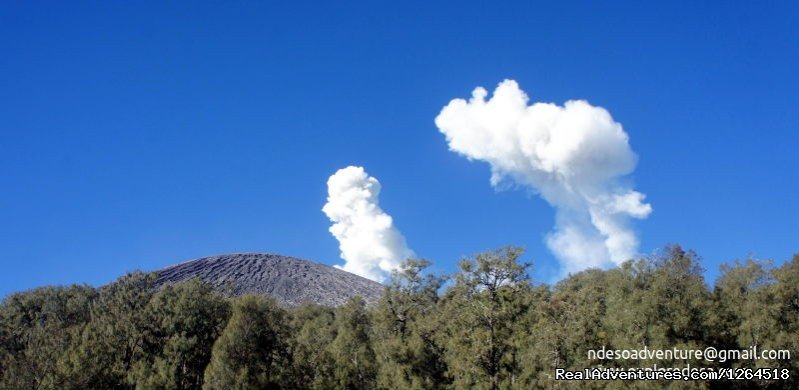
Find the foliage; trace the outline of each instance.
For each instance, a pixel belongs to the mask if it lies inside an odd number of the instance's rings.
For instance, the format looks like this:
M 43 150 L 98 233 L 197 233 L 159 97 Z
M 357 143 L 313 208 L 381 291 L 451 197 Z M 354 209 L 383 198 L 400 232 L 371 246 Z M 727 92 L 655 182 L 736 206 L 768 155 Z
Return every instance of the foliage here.
M 379 359 L 378 385 L 382 388 L 429 389 L 440 388 L 449 382 L 446 376 L 446 364 L 444 358 L 444 349 L 440 342 L 439 331 L 440 327 L 437 318 L 438 292 L 446 278 L 422 273 L 429 265 L 430 261 L 410 259 L 393 273 L 386 287 L 382 300 L 375 309 L 375 346 Z
M 213 347 L 212 357 L 205 373 L 204 389 L 256 389 L 278 386 L 281 382 L 283 371 L 289 361 L 287 345 L 288 331 L 285 312 L 270 298 L 258 296 L 245 296 L 234 300 L 232 317 Z
M 147 306 L 145 316 L 152 325 L 152 330 L 145 341 L 149 352 L 147 357 L 138 362 L 131 375 L 131 381 L 140 389 L 196 389 L 202 386 L 205 369 L 211 358 L 212 347 L 227 323 L 230 309 L 228 302 L 212 291 L 210 287 L 195 279 L 174 286 L 168 285 L 156 293 Z
M 334 370 L 335 384 L 336 388 L 359 389 L 370 389 L 375 387 L 376 368 L 375 354 L 372 346 L 371 329 L 371 322 L 365 306 L 365 302 L 359 297 L 355 297 L 337 309 L 335 315 L 336 336 L 329 348 L 334 361 Z
M 509 246 L 463 259 L 454 275 L 438 276 L 427 272 L 429 261 L 409 259 L 389 278 L 381 301 L 370 308 L 357 296 L 337 309 L 310 304 L 294 308 L 280 307 L 273 299 L 251 295 L 227 300 L 197 279 L 155 289 L 154 275 L 135 272 L 99 289 L 87 286 L 45 287 L 10 295 L 0 303 L 0 389 L 250 389 L 273 388 L 306 389 L 428 389 L 629 388 L 796 388 L 799 384 L 799 254 L 779 267 L 751 258 L 724 265 L 712 289 L 705 283 L 697 254 L 672 245 L 658 255 L 632 260 L 610 270 L 592 269 L 570 275 L 553 286 L 534 284 L 528 277 L 529 265 L 521 262 L 522 249 Z M 556 367 L 575 370 L 600 365 L 619 368 L 649 367 L 655 364 L 662 367 L 790 368 L 792 380 L 751 380 L 724 382 L 556 382 L 553 377 Z M 793 360 L 760 360 L 738 359 L 713 363 L 691 360 L 589 360 L 588 349 L 634 349 L 651 348 L 701 349 L 711 346 L 721 349 L 789 349 Z

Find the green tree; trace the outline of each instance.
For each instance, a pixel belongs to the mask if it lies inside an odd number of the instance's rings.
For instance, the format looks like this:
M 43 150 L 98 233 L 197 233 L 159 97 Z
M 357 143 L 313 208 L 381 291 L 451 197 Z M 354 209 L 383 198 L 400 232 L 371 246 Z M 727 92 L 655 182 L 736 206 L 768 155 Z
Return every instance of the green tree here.
M 774 313 L 777 319 L 777 331 L 774 340 L 763 346 L 772 349 L 788 349 L 791 353 L 791 359 L 769 361 L 771 367 L 775 367 L 789 369 L 791 373 L 791 381 L 781 381 L 778 385 L 784 388 L 795 388 L 799 387 L 799 338 L 799 254 L 795 254 L 792 259 L 773 271 L 775 283 L 771 286 L 777 307 Z
M 775 301 L 772 286 L 774 282 L 769 266 L 750 258 L 743 262 L 737 261 L 732 265 L 722 265 L 721 274 L 716 282 L 713 294 L 713 310 L 709 313 L 708 332 L 708 343 L 719 348 L 744 350 L 756 345 L 762 349 L 764 345 L 770 345 L 777 335 L 778 330 L 777 321 L 779 306 Z M 770 361 L 740 360 L 717 363 L 722 366 L 737 368 L 745 368 L 770 367 Z M 755 379 L 746 381 L 737 380 L 727 382 L 726 385 L 731 388 L 746 388 L 763 386 L 767 383 Z
M 98 294 L 92 287 L 75 285 L 68 287 L 44 287 L 21 293 L 13 294 L 5 299 L 0 307 L 0 388 L 16 389 L 21 388 L 58 388 L 59 380 L 57 362 L 57 357 L 66 351 L 78 334 L 81 327 L 89 321 L 90 315 L 89 307 Z
M 155 275 L 135 272 L 126 275 L 114 282 L 99 289 L 99 295 L 91 307 L 91 320 L 82 328 L 76 341 L 58 360 L 60 379 L 60 388 L 78 389 L 95 388 L 133 388 L 132 384 L 128 381 L 128 375 L 132 367 L 141 359 L 145 358 L 151 351 L 147 350 L 146 339 L 154 327 L 146 313 L 146 308 L 154 292 Z
M 291 355 L 293 360 L 292 369 L 292 385 L 297 388 L 314 388 L 323 389 L 334 388 L 336 383 L 335 374 L 335 363 L 331 351 L 331 345 L 337 334 L 334 310 L 328 307 L 312 304 L 307 304 L 290 310 L 290 326 L 292 334 L 290 341 Z
M 258 296 L 245 296 L 233 300 L 232 317 L 213 347 L 211 362 L 205 372 L 203 389 L 257 389 L 282 386 L 287 380 L 284 375 L 290 362 L 286 340 L 288 328 L 285 310 L 281 309 L 272 298 Z
M 596 349 L 607 344 L 607 336 L 602 321 L 606 313 L 606 299 L 608 287 L 607 272 L 596 269 L 590 269 L 567 277 L 556 284 L 548 297 L 544 291 L 538 292 L 537 309 L 530 312 L 537 314 L 533 337 L 529 340 L 530 350 L 527 354 L 525 361 L 533 362 L 533 372 L 528 371 L 525 379 L 541 387 L 552 387 L 556 384 L 551 378 L 556 368 L 575 370 L 594 366 L 596 362 L 589 361 L 587 355 L 588 349 Z
M 213 292 L 210 286 L 202 283 L 197 278 L 174 285 L 167 285 L 155 294 L 147 307 L 146 314 L 154 328 L 145 341 L 146 349 L 152 353 L 140 360 L 131 374 L 131 378 L 138 389 L 198 389 L 202 387 L 204 371 L 210 360 L 213 344 L 224 328 L 229 316 L 229 303 L 219 295 Z
M 454 285 L 446 293 L 442 301 L 443 306 L 441 315 L 445 322 L 444 342 L 449 376 L 453 379 L 454 386 L 460 388 L 474 388 L 497 389 L 501 387 L 518 386 L 521 366 L 517 344 L 513 342 L 521 330 L 516 326 L 527 312 L 531 287 L 526 271 L 529 265 L 518 261 L 523 252 L 520 248 L 506 247 L 496 250 L 478 254 L 473 258 L 460 262 Z
M 372 324 L 366 309 L 364 300 L 357 296 L 335 310 L 336 337 L 330 346 L 330 351 L 335 363 L 335 370 L 336 388 L 357 389 L 374 389 L 377 371 L 377 363 L 371 340 Z
M 710 294 L 702 276 L 702 270 L 696 255 L 677 246 L 667 247 L 662 255 L 628 262 L 616 269 L 608 271 L 608 292 L 606 300 L 606 313 L 602 322 L 608 343 L 605 347 L 609 349 L 640 349 L 646 346 L 651 349 L 668 349 L 691 350 L 702 349 L 706 346 L 708 317 L 708 312 L 712 310 Z M 594 363 L 612 367 L 643 367 L 655 364 L 661 367 L 684 367 L 689 364 L 693 367 L 704 365 L 705 361 L 693 360 L 668 359 L 664 360 L 621 360 L 601 361 Z M 670 385 L 664 382 L 641 382 L 636 385 L 641 388 L 660 388 Z M 705 385 L 696 381 L 678 385 L 690 388 L 701 388 Z M 624 383 L 610 383 L 612 388 L 621 388 Z
M 447 384 L 446 369 L 442 348 L 437 339 L 437 327 L 434 318 L 437 314 L 438 292 L 445 278 L 422 273 L 430 263 L 426 260 L 408 259 L 397 271 L 393 272 L 382 298 L 375 311 L 375 325 L 376 331 L 375 346 L 379 359 L 378 387 L 385 388 L 427 389 L 440 388 Z

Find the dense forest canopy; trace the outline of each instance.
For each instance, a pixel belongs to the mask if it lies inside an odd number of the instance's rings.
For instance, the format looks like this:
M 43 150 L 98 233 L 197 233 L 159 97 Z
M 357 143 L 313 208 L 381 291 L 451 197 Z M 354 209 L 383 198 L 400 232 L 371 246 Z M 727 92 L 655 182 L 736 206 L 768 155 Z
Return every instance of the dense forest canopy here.
M 0 306 L 0 389 L 248 389 L 271 388 L 321 389 L 548 388 L 628 388 L 630 382 L 555 382 L 554 368 L 579 369 L 601 365 L 608 367 L 751 367 L 788 368 L 793 378 L 786 380 L 749 380 L 729 382 L 638 382 L 635 388 L 748 388 L 753 387 L 798 388 L 799 376 L 799 254 L 779 267 L 752 259 L 725 265 L 712 288 L 705 282 L 696 254 L 674 246 L 656 256 L 633 260 L 611 270 L 592 269 L 569 276 L 552 286 L 531 282 L 519 248 L 508 247 L 478 254 L 461 262 L 455 275 L 439 276 L 426 272 L 427 260 L 409 260 L 390 278 L 381 301 L 370 308 L 358 297 L 335 309 L 311 304 L 295 308 L 284 308 L 268 297 L 252 296 L 226 299 L 198 280 L 153 289 L 154 275 L 135 271 L 100 289 L 87 286 L 45 287 L 9 295 Z M 634 349 L 643 347 L 668 349 L 715 347 L 719 349 L 790 349 L 793 360 L 730 360 L 723 362 L 684 360 L 588 360 L 588 349 Z

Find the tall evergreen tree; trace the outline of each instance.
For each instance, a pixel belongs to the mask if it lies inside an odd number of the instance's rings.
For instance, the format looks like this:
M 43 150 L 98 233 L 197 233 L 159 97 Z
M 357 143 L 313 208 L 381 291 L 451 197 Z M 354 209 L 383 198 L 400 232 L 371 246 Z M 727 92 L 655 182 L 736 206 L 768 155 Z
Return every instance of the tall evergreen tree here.
M 210 286 L 202 284 L 197 278 L 174 285 L 168 285 L 157 292 L 148 305 L 146 314 L 153 326 L 153 330 L 145 341 L 150 355 L 138 362 L 130 377 L 138 389 L 198 389 L 202 387 L 204 371 L 210 360 L 213 344 L 224 328 L 229 316 L 229 304 L 219 295 L 213 292 Z
M 334 388 L 336 384 L 335 371 L 335 363 L 332 353 L 331 345 L 337 334 L 334 311 L 332 308 L 311 304 L 307 304 L 290 310 L 290 326 L 292 334 L 290 341 L 291 356 L 293 360 L 291 378 L 293 387 L 320 389 Z
M 13 294 L 5 299 L 0 307 L 0 389 L 35 388 L 60 388 L 60 382 L 57 362 L 59 356 L 66 352 L 79 334 L 80 329 L 90 320 L 90 307 L 98 294 L 91 286 L 76 286 L 66 287 L 44 287 L 21 293 Z
M 791 351 L 790 359 L 786 359 L 775 361 L 770 361 L 774 367 L 789 369 L 791 374 L 792 381 L 781 381 L 778 385 L 784 388 L 791 386 L 799 387 L 799 347 L 799 252 L 792 259 L 773 271 L 775 282 L 772 286 L 774 296 L 777 307 L 775 313 L 777 320 L 777 330 L 775 339 L 766 346 L 772 349 L 787 349 Z
M 534 329 L 536 335 L 529 340 L 530 352 L 525 359 L 540 362 L 535 366 L 535 379 L 529 378 L 539 386 L 552 387 L 556 383 L 552 381 L 552 374 L 556 368 L 575 370 L 593 366 L 596 362 L 588 361 L 587 354 L 588 349 L 596 349 L 607 344 L 607 335 L 601 323 L 606 313 L 606 299 L 608 288 L 605 271 L 591 269 L 567 277 L 554 286 L 551 296 L 537 300 L 539 303 L 536 310 L 530 311 L 538 314 Z
M 438 292 L 445 278 L 423 273 L 430 263 L 426 260 L 408 259 L 398 270 L 393 273 L 380 302 L 375 310 L 376 322 L 375 347 L 379 356 L 380 367 L 377 386 L 384 388 L 429 389 L 441 388 L 447 384 L 446 373 L 446 365 L 443 354 L 443 348 L 438 341 L 436 321 L 432 318 L 437 314 Z
M 124 276 L 112 283 L 99 289 L 99 295 L 91 307 L 91 320 L 81 329 L 79 338 L 59 360 L 58 364 L 62 383 L 61 388 L 79 389 L 94 388 L 133 388 L 128 376 L 131 369 L 139 360 L 145 358 L 151 351 L 146 349 L 145 341 L 153 325 L 146 316 L 145 310 L 154 292 L 155 275 L 135 272 Z
M 376 388 L 377 363 L 371 340 L 372 324 L 363 299 L 356 296 L 338 308 L 335 313 L 336 337 L 330 346 L 330 351 L 335 363 L 335 369 L 334 376 L 336 380 L 336 388 L 355 389 L 372 389 Z
M 213 347 L 211 362 L 205 372 L 203 389 L 258 389 L 279 387 L 288 381 L 284 376 L 290 360 L 286 341 L 288 328 L 285 311 L 276 304 L 273 299 L 259 296 L 244 296 L 233 301 L 232 317 Z
M 446 363 L 454 386 L 461 388 L 496 389 L 508 386 L 517 386 L 521 370 L 518 351 L 513 341 L 517 328 L 513 325 L 526 315 L 528 301 L 522 298 L 530 293 L 531 287 L 526 271 L 528 264 L 518 263 L 523 250 L 515 247 L 506 247 L 493 251 L 485 252 L 460 262 L 454 285 L 446 293 L 443 299 L 441 316 L 446 319 L 444 340 L 446 348 Z

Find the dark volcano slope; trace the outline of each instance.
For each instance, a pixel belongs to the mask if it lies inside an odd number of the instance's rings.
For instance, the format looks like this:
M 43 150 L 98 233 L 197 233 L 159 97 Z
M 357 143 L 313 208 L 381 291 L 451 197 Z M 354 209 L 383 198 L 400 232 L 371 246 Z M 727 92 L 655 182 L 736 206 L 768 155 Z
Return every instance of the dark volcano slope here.
M 157 271 L 158 277 L 157 282 L 159 286 L 168 283 L 173 283 L 197 277 L 204 282 L 208 283 L 215 289 L 228 296 L 237 296 L 247 294 L 267 295 L 273 297 L 283 306 L 297 306 L 307 302 L 330 306 L 339 306 L 354 296 L 361 296 L 369 304 L 377 303 L 383 292 L 383 286 L 379 283 L 333 267 L 296 258 L 272 254 L 250 253 L 241 253 L 206 257 L 182 263 Z

